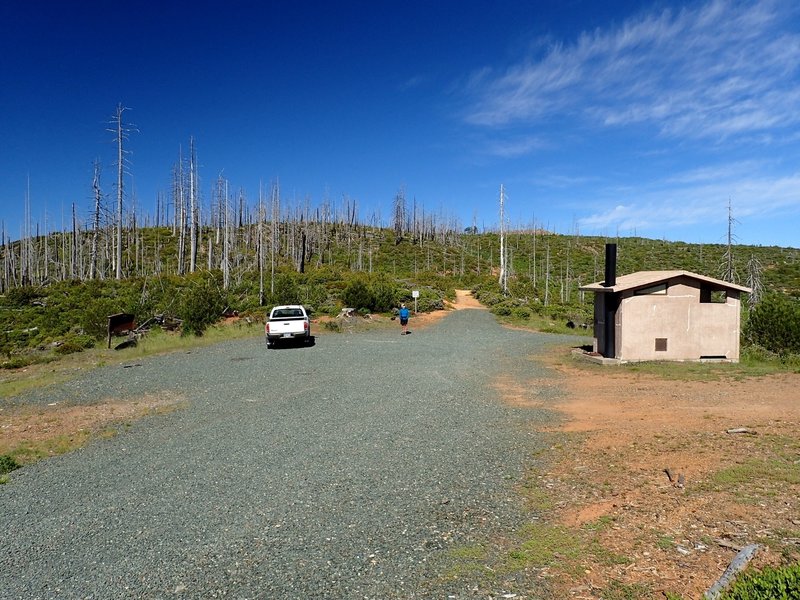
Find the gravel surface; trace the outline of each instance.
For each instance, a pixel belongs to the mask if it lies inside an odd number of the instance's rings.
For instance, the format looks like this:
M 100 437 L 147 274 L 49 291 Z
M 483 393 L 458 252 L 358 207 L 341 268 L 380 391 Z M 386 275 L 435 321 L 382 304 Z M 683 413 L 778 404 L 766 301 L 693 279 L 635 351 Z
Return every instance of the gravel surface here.
M 509 583 L 497 581 L 487 590 L 485 581 L 443 576 L 455 548 L 491 540 L 517 530 L 527 519 L 515 487 L 546 441 L 535 429 L 555 417 L 544 410 L 510 408 L 502 403 L 491 383 L 502 374 L 516 379 L 553 376 L 529 359 L 557 338 L 501 328 L 487 311 L 456 311 L 435 325 L 402 337 L 396 328 L 362 333 L 318 336 L 315 346 L 267 350 L 262 339 L 225 343 L 204 349 L 94 370 L 81 379 L 24 396 L 26 402 L 94 403 L 111 397 L 133 401 L 145 394 L 181 394 L 189 405 L 173 413 L 141 419 L 112 439 L 97 441 L 72 454 L 46 460 L 12 473 L 8 484 L 0 486 L 0 598 L 472 598 L 503 593 Z M 545 597 L 541 588 L 524 590 L 524 598 Z

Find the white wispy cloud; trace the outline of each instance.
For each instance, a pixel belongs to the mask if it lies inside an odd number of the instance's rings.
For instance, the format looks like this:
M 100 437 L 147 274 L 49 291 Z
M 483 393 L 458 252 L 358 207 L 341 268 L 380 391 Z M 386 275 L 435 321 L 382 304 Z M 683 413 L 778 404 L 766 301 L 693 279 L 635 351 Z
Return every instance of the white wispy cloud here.
M 423 75 L 415 75 L 408 78 L 403 81 L 397 86 L 400 91 L 406 91 L 411 90 L 417 88 L 422 85 L 427 81 L 427 77 Z
M 740 136 L 787 130 L 800 122 L 800 86 L 796 80 L 800 65 L 800 34 L 789 24 L 798 18 L 794 6 L 784 1 L 737 2 L 730 0 L 716 0 L 697 6 L 640 15 L 616 27 L 583 33 L 578 39 L 551 47 L 543 56 L 515 64 L 501 74 L 488 69 L 474 73 L 468 88 L 475 99 L 465 119 L 470 123 L 484 126 L 533 125 L 550 116 L 578 117 L 600 126 L 650 125 L 664 136 L 724 140 Z
M 746 177 L 741 175 L 737 178 L 732 176 L 733 171 L 742 164 L 734 164 L 727 167 L 689 172 L 683 177 L 677 176 L 651 186 L 649 190 L 625 194 L 616 194 L 616 200 L 606 197 L 606 201 L 600 200 L 599 205 L 608 207 L 578 220 L 582 230 L 599 231 L 617 228 L 624 230 L 677 230 L 684 226 L 714 223 L 724 223 L 727 218 L 727 203 L 730 199 L 735 218 L 742 219 L 753 215 L 770 216 L 785 214 L 788 218 L 800 211 L 800 173 L 794 173 L 776 178 L 762 176 Z M 721 173 L 726 176 L 720 180 Z
M 760 171 L 765 165 L 765 161 L 761 160 L 744 160 L 717 165 L 700 167 L 673 174 L 664 179 L 663 183 L 668 185 L 675 184 L 679 185 L 684 184 L 693 185 L 709 182 L 735 181 L 741 178 L 742 173 L 754 173 Z
M 550 144 L 535 136 L 522 136 L 514 138 L 506 138 L 501 141 L 496 140 L 487 142 L 483 150 L 488 155 L 504 158 L 511 158 L 528 154 L 532 151 L 545 148 Z

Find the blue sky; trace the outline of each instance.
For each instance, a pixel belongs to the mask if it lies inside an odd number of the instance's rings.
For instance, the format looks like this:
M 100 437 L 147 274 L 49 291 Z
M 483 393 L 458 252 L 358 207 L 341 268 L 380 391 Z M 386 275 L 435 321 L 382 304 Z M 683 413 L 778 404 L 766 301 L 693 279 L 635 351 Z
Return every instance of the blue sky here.
M 110 206 L 114 195 L 115 148 L 106 128 L 118 102 L 128 108 L 124 118 L 138 130 L 130 134 L 127 208 L 153 213 L 157 193 L 169 191 L 172 169 L 192 136 L 197 146 L 203 199 L 208 203 L 214 181 L 220 173 L 254 205 L 261 185 L 279 179 L 283 198 L 319 205 L 326 197 L 339 204 L 345 195 L 356 202 L 365 220 L 376 214 L 388 221 L 394 195 L 403 186 L 408 199 L 463 226 L 496 227 L 499 185 L 504 183 L 511 226 L 539 225 L 563 233 L 642 236 L 707 243 L 724 242 L 730 201 L 739 243 L 800 247 L 800 9 L 789 1 L 636 2 L 632 1 L 450 2 L 176 2 L 152 3 L 44 2 L 32 0 L 0 4 L 0 216 L 9 235 L 18 238 L 29 180 L 32 220 L 53 230 L 68 220 L 72 202 L 83 219 L 89 215 L 93 161 L 103 165 L 101 184 Z

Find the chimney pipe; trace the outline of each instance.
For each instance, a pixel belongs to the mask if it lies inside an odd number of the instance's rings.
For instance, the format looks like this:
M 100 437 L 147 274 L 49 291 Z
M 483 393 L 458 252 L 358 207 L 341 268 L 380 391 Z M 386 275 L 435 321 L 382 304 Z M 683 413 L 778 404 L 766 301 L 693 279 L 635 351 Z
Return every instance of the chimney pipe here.
M 607 243 L 605 246 L 605 274 L 604 287 L 613 287 L 616 283 L 616 268 L 617 248 L 617 244 L 613 243 Z

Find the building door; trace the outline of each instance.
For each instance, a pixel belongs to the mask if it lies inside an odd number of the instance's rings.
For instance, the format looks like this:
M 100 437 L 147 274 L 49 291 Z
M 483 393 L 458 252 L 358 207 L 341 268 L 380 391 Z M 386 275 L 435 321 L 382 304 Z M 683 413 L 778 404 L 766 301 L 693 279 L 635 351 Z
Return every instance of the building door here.
M 619 307 L 621 299 L 619 293 L 609 293 L 604 295 L 605 299 L 604 313 L 604 347 L 600 353 L 607 358 L 616 358 L 615 344 L 616 336 L 615 332 L 616 320 L 616 313 Z

